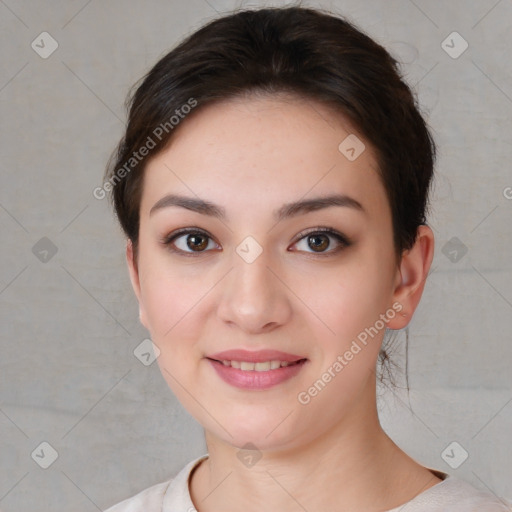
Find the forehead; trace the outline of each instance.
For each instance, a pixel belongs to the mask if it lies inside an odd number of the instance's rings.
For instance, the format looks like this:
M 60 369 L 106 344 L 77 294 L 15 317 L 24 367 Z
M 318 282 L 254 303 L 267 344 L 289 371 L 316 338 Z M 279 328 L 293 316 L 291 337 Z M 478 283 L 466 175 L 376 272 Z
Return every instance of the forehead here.
M 180 193 L 199 196 L 225 205 L 229 216 L 229 209 L 256 208 L 271 204 L 273 209 L 281 203 L 305 197 L 337 193 L 355 196 L 370 209 L 387 208 L 385 192 L 378 174 L 378 165 L 371 145 L 357 133 L 347 119 L 323 104 L 302 98 L 284 96 L 235 99 L 197 108 L 177 129 L 168 147 L 149 162 L 145 171 L 141 213 L 147 212 L 158 199 L 166 193 Z

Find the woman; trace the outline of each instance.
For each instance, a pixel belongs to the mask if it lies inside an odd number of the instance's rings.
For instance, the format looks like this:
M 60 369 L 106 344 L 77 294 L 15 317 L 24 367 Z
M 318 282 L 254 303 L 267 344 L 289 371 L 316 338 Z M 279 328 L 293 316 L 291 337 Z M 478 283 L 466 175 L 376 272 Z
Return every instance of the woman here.
M 395 60 L 379 45 L 343 19 L 310 9 L 292 7 L 239 12 L 208 23 L 160 60 L 140 84 L 132 99 L 126 132 L 109 167 L 105 189 L 111 189 L 114 208 L 128 241 L 126 252 L 131 281 L 140 306 L 140 321 L 150 332 L 162 374 L 182 404 L 203 425 L 209 454 L 188 464 L 172 481 L 162 482 L 109 509 L 109 512 L 134 511 L 303 510 L 376 511 L 494 511 L 509 510 L 503 501 L 445 473 L 422 466 L 393 443 L 380 426 L 376 404 L 376 364 L 387 359 L 382 343 L 386 330 L 406 328 L 420 300 L 433 255 L 434 236 L 425 219 L 436 147 L 408 86 L 401 80 Z

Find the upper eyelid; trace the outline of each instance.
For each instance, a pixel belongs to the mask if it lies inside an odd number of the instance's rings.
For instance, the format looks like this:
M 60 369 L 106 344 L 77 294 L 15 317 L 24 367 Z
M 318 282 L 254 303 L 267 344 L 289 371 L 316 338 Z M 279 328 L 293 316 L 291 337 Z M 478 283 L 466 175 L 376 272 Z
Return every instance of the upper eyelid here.
M 296 237 L 296 242 L 307 236 L 313 234 L 320 233 L 330 235 L 335 237 L 339 237 L 348 241 L 348 237 L 347 237 L 336 229 L 331 227 L 321 227 L 320 226 L 310 229 L 304 230 L 298 233 Z
M 169 241 L 174 239 L 180 236 L 190 234 L 196 234 L 194 233 L 205 235 L 214 240 L 216 238 L 207 231 L 201 228 L 193 227 L 188 227 L 184 228 L 180 228 L 175 230 L 170 233 L 163 236 L 163 241 Z

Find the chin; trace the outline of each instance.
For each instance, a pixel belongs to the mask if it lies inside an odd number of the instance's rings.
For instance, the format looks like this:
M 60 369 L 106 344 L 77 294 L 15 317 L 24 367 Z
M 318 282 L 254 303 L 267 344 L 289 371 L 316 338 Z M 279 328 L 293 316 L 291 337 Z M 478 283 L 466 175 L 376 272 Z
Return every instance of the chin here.
M 211 434 L 228 444 L 239 449 L 248 449 L 248 444 L 258 450 L 265 451 L 277 450 L 292 446 L 296 442 L 298 433 L 294 429 L 294 424 L 287 422 L 291 419 L 290 410 L 282 414 L 260 413 L 253 409 L 249 412 L 234 415 L 214 416 L 218 420 L 222 427 L 210 418 L 203 422 L 204 418 L 196 418 L 205 428 Z

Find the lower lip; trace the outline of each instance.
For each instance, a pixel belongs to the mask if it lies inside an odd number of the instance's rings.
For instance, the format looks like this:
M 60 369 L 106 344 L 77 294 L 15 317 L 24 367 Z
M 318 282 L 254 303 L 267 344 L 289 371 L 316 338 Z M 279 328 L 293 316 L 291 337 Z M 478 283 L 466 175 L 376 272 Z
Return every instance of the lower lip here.
M 247 371 L 224 365 L 222 362 L 208 359 L 209 362 L 213 367 L 219 376 L 227 383 L 235 387 L 243 389 L 265 390 L 284 382 L 298 374 L 306 361 L 305 359 L 300 363 L 272 370 L 264 371 Z

